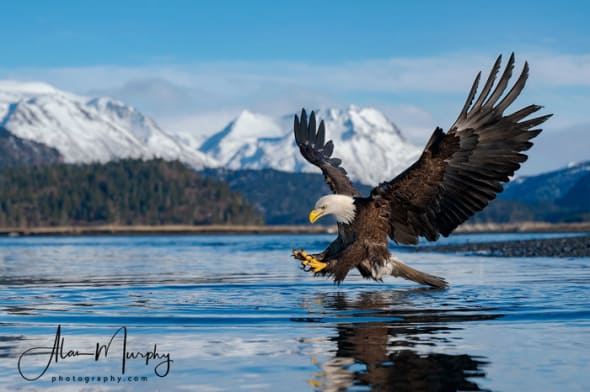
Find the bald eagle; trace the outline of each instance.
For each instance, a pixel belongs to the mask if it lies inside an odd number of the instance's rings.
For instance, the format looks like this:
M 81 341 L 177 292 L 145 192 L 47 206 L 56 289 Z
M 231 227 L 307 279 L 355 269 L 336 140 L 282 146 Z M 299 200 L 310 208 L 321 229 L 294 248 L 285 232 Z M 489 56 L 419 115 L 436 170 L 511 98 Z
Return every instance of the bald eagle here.
M 481 72 L 477 75 L 458 118 L 446 133 L 439 126 L 433 132 L 418 160 L 392 180 L 378 185 L 365 198 L 358 192 L 342 167 L 340 159 L 332 157 L 334 146 L 332 141 L 325 142 L 325 126 L 322 120 L 317 128 L 314 111 L 308 119 L 305 110 L 294 117 L 294 136 L 302 156 L 312 164 L 320 168 L 333 194 L 321 197 L 309 215 L 311 224 L 327 214 L 335 216 L 338 226 L 338 237 L 320 254 L 309 254 L 302 250 L 293 250 L 293 256 L 301 262 L 303 269 L 321 276 L 330 276 L 340 285 L 351 269 L 356 268 L 363 277 L 380 281 L 388 274 L 435 287 L 446 287 L 445 279 L 422 272 L 410 267 L 391 254 L 388 248 L 388 237 L 399 244 L 417 244 L 420 236 L 434 242 L 441 235 L 446 236 L 475 213 L 483 209 L 503 190 L 503 186 L 528 157 L 522 153 L 532 146 L 531 140 L 542 131 L 537 127 L 552 115 L 547 115 L 526 119 L 543 107 L 535 105 L 529 105 L 508 115 L 503 114 L 524 88 L 528 75 L 527 62 L 515 84 L 505 94 L 514 66 L 514 54 L 512 54 L 498 82 L 494 87 L 496 77 L 501 67 L 501 56 L 498 57 L 480 94 L 474 102 Z

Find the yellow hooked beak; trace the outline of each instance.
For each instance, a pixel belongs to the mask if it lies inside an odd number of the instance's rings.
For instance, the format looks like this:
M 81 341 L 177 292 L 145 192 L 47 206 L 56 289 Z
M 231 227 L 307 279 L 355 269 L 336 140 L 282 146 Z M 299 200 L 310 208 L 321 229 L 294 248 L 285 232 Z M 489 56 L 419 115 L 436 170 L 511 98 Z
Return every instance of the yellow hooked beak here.
M 323 212 L 313 209 L 309 214 L 309 219 L 310 223 L 315 223 L 322 215 L 323 217 Z

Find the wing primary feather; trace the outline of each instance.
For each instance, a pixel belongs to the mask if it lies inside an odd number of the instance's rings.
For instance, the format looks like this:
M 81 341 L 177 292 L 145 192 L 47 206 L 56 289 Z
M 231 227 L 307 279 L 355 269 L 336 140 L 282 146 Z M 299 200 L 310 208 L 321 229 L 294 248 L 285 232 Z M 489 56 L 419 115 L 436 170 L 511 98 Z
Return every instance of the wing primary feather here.
M 514 102 L 514 101 L 519 95 L 525 86 L 528 78 L 529 68 L 526 61 L 523 69 L 517 81 L 513 86 L 506 96 L 500 101 L 496 107 L 497 113 L 503 113 L 506 108 Z
M 496 102 L 504 92 L 506 88 L 511 77 L 514 66 L 515 58 L 513 53 L 512 53 L 504 71 L 490 98 L 485 102 L 484 107 L 487 107 L 491 109 Z
M 476 76 L 463 108 L 459 116 L 459 118 L 466 118 L 469 108 L 470 107 L 472 103 L 477 90 L 478 85 L 481 77 L 481 70 Z
M 313 110 L 310 115 L 308 127 L 308 135 L 312 145 L 316 148 L 321 148 L 321 146 L 317 144 L 315 139 L 316 123 L 315 113 Z
M 491 70 L 488 78 L 477 100 L 473 106 L 471 110 L 475 112 L 479 111 L 484 101 L 487 97 L 493 85 L 499 71 L 501 65 L 502 55 L 499 55 L 496 60 Z
M 297 114 L 295 114 L 294 119 L 294 132 L 297 145 L 301 143 L 300 124 Z
M 326 147 L 324 147 L 325 141 L 325 125 L 323 120 L 322 120 L 319 125 L 319 126 L 316 138 L 316 142 L 319 148 Z
M 309 138 L 307 122 L 307 115 L 305 109 L 302 109 L 300 124 L 301 135 L 303 140 L 301 141 L 305 144 L 309 144 Z
M 512 122 L 517 122 L 528 116 L 533 113 L 534 113 L 543 108 L 542 106 L 536 105 L 530 105 L 513 113 L 507 116 L 507 120 L 511 121 Z
M 541 116 L 539 117 L 524 121 L 519 123 L 519 127 L 526 129 L 529 129 L 533 127 L 541 124 L 551 117 L 553 116 L 553 114 L 549 114 L 547 115 Z M 536 135 L 531 135 L 531 138 L 537 135 L 535 134 Z M 526 133 L 529 133 L 533 131 L 530 131 Z

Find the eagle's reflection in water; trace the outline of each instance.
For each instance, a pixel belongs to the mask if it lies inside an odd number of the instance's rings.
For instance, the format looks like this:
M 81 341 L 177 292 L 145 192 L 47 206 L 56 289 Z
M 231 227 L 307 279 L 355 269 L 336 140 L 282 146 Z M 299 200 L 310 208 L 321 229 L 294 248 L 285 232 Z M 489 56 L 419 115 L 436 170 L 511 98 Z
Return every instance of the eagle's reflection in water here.
M 432 308 L 415 308 L 416 297 L 423 304 L 431 295 L 435 295 L 438 289 L 420 288 L 419 289 L 378 291 L 353 294 L 342 292 L 322 294 L 306 299 L 304 305 L 313 317 L 308 320 L 335 324 L 335 335 L 330 339 L 335 342 L 336 350 L 332 358 L 317 362 L 322 371 L 314 374 L 309 383 L 319 391 L 342 391 L 355 390 L 390 391 L 481 391 L 476 379 L 486 376 L 482 368 L 486 363 L 484 358 L 475 358 L 467 354 L 454 355 L 436 351 L 447 351 L 456 345 L 449 335 L 454 330 L 460 329 L 457 322 L 493 319 L 501 316 L 490 309 L 440 306 L 433 299 Z

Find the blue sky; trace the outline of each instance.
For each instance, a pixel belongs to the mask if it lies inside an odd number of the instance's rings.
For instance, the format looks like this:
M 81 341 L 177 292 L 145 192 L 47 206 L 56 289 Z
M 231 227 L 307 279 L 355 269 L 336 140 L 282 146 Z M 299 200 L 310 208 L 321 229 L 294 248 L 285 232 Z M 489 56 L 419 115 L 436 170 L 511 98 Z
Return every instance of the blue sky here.
M 283 1 L 103 1 L 23 1 L 3 3 L 1 31 L 4 37 L 13 37 L 3 42 L 3 66 L 63 66 L 134 65 L 224 60 L 293 60 L 334 64 L 342 61 L 405 56 L 430 56 L 452 52 L 472 51 L 498 53 L 513 49 L 530 51 L 552 49 L 560 53 L 587 53 L 590 48 L 588 17 L 590 13 L 590 3 L 577 1 L 558 5 L 553 1 L 425 1 L 407 2 L 385 1 Z
M 568 145 L 560 146 L 561 155 L 550 162 L 540 153 L 531 156 L 530 173 L 585 157 L 579 138 L 590 146 L 590 120 L 585 118 L 590 102 L 590 2 L 448 1 L 399 2 L 393 1 L 324 1 L 320 2 L 222 1 L 143 1 L 21 1 L 2 4 L 0 79 L 41 80 L 78 94 L 115 96 L 150 114 L 167 129 L 209 134 L 244 108 L 274 115 L 296 111 L 299 107 L 370 105 L 384 111 L 415 143 L 421 143 L 436 125 L 448 126 L 454 119 L 477 70 L 487 71 L 498 54 L 516 51 L 519 68 L 526 58 L 532 67 L 528 87 L 519 102 L 541 104 L 556 115 L 547 125 L 546 145 L 554 147 L 556 142 L 574 138 L 579 152 L 568 151 Z

